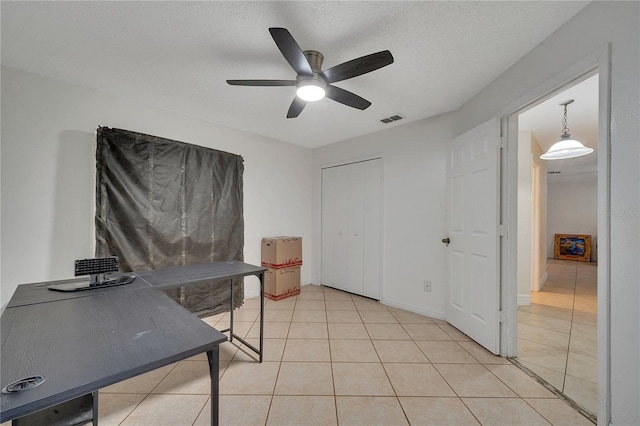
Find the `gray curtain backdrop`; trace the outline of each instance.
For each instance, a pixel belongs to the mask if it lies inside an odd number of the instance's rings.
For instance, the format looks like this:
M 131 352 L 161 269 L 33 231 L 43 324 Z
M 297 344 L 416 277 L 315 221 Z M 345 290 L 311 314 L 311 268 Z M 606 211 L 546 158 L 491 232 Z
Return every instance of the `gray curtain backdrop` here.
M 243 260 L 244 229 L 243 214 L 243 158 L 237 155 L 149 135 L 118 129 L 99 127 L 97 134 L 96 217 L 96 257 L 119 256 L 121 271 L 140 271 L 229 260 Z M 191 311 L 203 315 L 228 311 L 229 295 L 228 283 L 206 283 L 166 291 L 168 295 Z M 241 306 L 244 298 L 244 288 L 241 280 L 237 280 L 234 295 L 235 308 Z

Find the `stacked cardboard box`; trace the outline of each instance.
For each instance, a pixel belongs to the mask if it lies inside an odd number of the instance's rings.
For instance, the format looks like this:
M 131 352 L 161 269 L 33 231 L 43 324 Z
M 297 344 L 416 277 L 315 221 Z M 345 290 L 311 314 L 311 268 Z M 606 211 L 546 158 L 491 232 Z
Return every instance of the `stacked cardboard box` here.
M 294 237 L 285 236 L 279 237 L 263 238 L 261 247 L 262 259 L 262 266 L 269 268 L 265 274 L 265 295 L 271 299 L 277 300 L 300 293 L 300 268 L 302 264 L 302 241 L 301 237 Z

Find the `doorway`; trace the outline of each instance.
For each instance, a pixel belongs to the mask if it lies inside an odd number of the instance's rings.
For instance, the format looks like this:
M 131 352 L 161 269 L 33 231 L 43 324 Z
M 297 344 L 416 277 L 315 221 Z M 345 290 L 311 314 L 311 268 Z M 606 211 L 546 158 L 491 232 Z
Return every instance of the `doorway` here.
M 598 180 L 598 144 L 599 74 L 594 74 L 571 86 L 518 115 L 518 176 L 517 279 L 518 283 L 517 334 L 517 363 L 551 385 L 595 417 L 598 409 L 597 306 Z M 559 139 L 563 109 L 559 104 L 570 99 L 575 101 L 568 109 L 568 123 L 573 137 L 596 151 L 592 154 L 567 160 L 543 161 L 539 156 Z M 555 259 L 555 234 L 571 234 L 590 235 L 592 239 L 592 253 L 588 261 L 564 260 Z

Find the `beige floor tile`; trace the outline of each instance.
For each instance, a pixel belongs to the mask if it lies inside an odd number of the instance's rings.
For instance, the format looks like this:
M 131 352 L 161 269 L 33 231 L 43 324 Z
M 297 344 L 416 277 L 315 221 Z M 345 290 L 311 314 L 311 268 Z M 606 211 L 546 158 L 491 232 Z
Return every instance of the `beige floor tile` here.
M 285 361 L 309 361 L 328 362 L 330 361 L 329 340 L 314 339 L 290 339 L 286 342 L 282 360 Z
M 220 395 L 219 400 L 219 412 L 218 416 L 220 425 L 238 426 L 255 425 L 265 424 L 272 396 L 266 396 L 252 395 L 248 396 L 242 395 Z M 193 426 L 210 426 L 211 408 L 209 398 Z
M 455 341 L 471 341 L 471 339 L 465 334 L 450 324 L 446 323 L 439 323 L 438 326 Z
M 359 311 L 372 310 L 387 310 L 386 306 L 376 301 L 369 299 L 357 296 L 353 296 L 352 299 L 356 307 Z
M 366 329 L 362 323 L 333 323 L 329 322 L 328 325 L 329 339 L 369 339 L 369 335 Z
M 315 300 L 319 300 L 324 301 L 324 293 L 321 291 L 303 291 L 298 296 L 297 301 L 299 302 L 304 301 Z
M 564 373 L 553 370 L 534 364 L 518 359 L 518 362 L 535 374 L 550 384 L 558 390 L 562 391 L 564 387 Z
M 366 396 L 394 396 L 394 392 L 381 363 L 332 363 L 335 391 L 335 395 Z
M 189 361 L 185 360 L 180 362 L 160 383 L 151 393 L 186 394 L 191 394 L 210 395 L 211 387 L 211 383 L 209 371 L 208 361 Z
M 440 326 L 439 324 L 403 324 L 402 326 L 413 340 L 453 340 Z
M 114 384 L 106 387 L 100 390 L 101 393 L 110 393 L 147 394 L 151 392 L 169 373 L 173 369 L 178 365 L 175 363 L 170 365 L 156 369 L 138 376 Z
M 235 311 L 234 312 L 234 327 L 236 321 L 252 322 L 259 318 L 260 311 L 258 307 L 258 309 L 245 309 L 244 307 Z
M 250 330 L 254 326 L 254 322 L 246 322 L 234 320 L 234 333 L 239 336 L 243 338 L 247 336 Z M 228 321 L 223 320 L 217 324 L 215 328 L 219 330 L 225 329 L 229 328 L 230 325 Z M 225 334 L 228 336 L 228 333 Z
M 333 381 L 331 363 L 320 363 L 306 362 L 302 363 L 296 362 L 282 362 L 276 384 L 274 395 L 333 395 Z
M 325 310 L 325 301 L 323 300 L 299 300 L 296 302 L 295 309 L 298 310 L 306 309 L 311 310 Z M 294 314 L 295 316 L 295 311 Z
M 406 418 L 397 398 L 393 397 L 361 397 L 339 396 L 336 399 L 336 406 L 339 425 L 392 425 L 397 426 L 404 425 L 408 425 Z
M 551 346 L 565 350 L 568 350 L 569 344 L 570 334 L 556 331 L 550 329 L 521 323 L 517 324 L 518 329 L 517 334 L 519 339 L 524 339 L 529 341 L 543 344 L 549 346 Z
M 263 342 L 264 347 L 263 350 L 263 361 L 281 361 L 285 345 L 286 339 L 264 339 Z M 235 361 L 243 361 L 247 362 L 254 361 L 259 359 L 258 355 L 250 349 L 241 344 L 233 359 Z M 247 339 L 247 342 L 259 349 L 259 339 Z
M 205 395 L 175 395 L 151 394 L 146 397 L 127 417 L 121 424 L 123 426 L 129 426 L 138 425 L 147 426 L 152 425 L 175 426 L 182 426 L 186 424 L 193 424 L 200 413 L 209 397 Z
M 475 418 L 458 397 L 399 397 L 400 402 L 411 425 L 466 426 L 480 425 Z
M 275 310 L 282 309 L 293 310 L 296 304 L 297 296 L 292 296 L 287 298 L 279 300 L 273 300 L 265 299 L 265 310 Z
M 405 324 L 414 323 L 430 323 L 434 322 L 434 319 L 426 316 L 411 312 L 406 311 L 399 309 L 389 309 L 389 310 L 399 323 Z
M 270 322 L 264 321 L 263 334 L 264 338 L 286 338 L 288 334 L 290 323 L 286 322 Z M 247 335 L 248 338 L 259 338 L 260 328 L 259 322 L 256 322 L 249 331 Z
M 272 395 L 280 366 L 280 362 L 265 362 L 261 363 L 251 362 L 231 362 L 219 382 L 220 394 L 264 395 Z
M 560 319 L 571 321 L 573 313 L 572 309 L 565 309 L 542 305 L 540 304 L 533 304 L 528 306 L 521 306 L 517 309 L 521 310 Z
M 146 396 L 145 394 L 124 394 L 126 393 L 114 394 L 104 393 L 100 390 L 98 399 L 99 407 L 98 405 L 99 424 L 102 426 L 117 426 L 135 409 Z
M 374 340 L 373 343 L 380 359 L 382 362 L 413 363 L 428 363 L 429 361 L 423 353 L 413 341 L 383 340 Z
M 238 349 L 239 342 L 235 340 L 232 342 L 226 341 L 219 345 L 219 358 L 221 361 L 230 360 L 234 357 Z
M 253 297 L 251 298 L 246 298 L 241 308 L 242 309 L 255 309 L 259 310 L 260 308 L 260 302 L 259 297 Z
M 266 425 L 281 426 L 310 426 L 314 425 L 325 426 L 337 425 L 335 402 L 334 396 L 274 396 L 271 405 Z
M 597 413 L 597 384 L 589 381 L 583 380 L 566 374 L 565 380 L 565 384 L 563 393 L 590 412 L 593 413 Z
M 352 301 L 352 295 L 348 293 L 326 287 L 324 289 L 325 301 L 334 301 L 345 300 Z
M 383 366 L 395 391 L 397 396 L 456 396 L 452 389 L 433 366 L 429 364 L 389 363 L 384 363 Z
M 476 359 L 483 364 L 510 364 L 510 362 L 505 358 L 493 354 L 484 348 L 476 342 L 459 342 L 460 345 Z
M 549 422 L 555 426 L 594 426 L 591 422 L 571 407 L 565 402 L 559 399 L 524 399 L 530 405 Z
M 326 313 L 328 322 L 347 323 L 362 323 L 362 321 L 358 311 L 333 311 L 327 310 Z
M 568 356 L 566 374 L 585 380 L 592 382 L 597 383 L 597 359 L 577 353 L 569 352 Z
M 527 362 L 531 363 L 550 369 L 563 373 L 565 372 L 566 363 L 568 351 L 561 349 L 522 339 L 518 339 L 518 359 Z
M 523 398 L 527 397 L 534 398 L 556 398 L 552 393 L 539 383 L 514 365 L 488 365 L 487 368 L 519 396 Z
M 434 364 L 434 366 L 459 397 L 514 397 L 517 395 L 497 378 L 483 365 L 467 364 Z
M 302 322 L 300 323 L 292 322 L 290 326 L 288 337 L 290 339 L 328 339 L 328 334 L 327 323 L 321 322 L 323 323 Z
M 276 321 L 283 321 L 290 322 L 292 318 L 293 313 L 293 309 L 275 309 L 265 310 L 264 320 L 267 322 Z
M 478 361 L 472 356 L 461 346 L 456 341 L 415 341 L 417 345 L 426 356 L 431 363 L 478 363 Z
M 371 339 L 378 340 L 410 340 L 409 335 L 405 331 L 400 324 L 364 324 Z
M 326 300 L 325 303 L 327 311 L 334 310 L 339 310 L 341 311 L 346 310 L 350 310 L 355 311 L 356 307 L 352 300 L 348 299 L 348 300 L 344 299 L 340 300 Z
M 326 311 L 322 310 L 310 309 L 295 309 L 293 313 L 292 322 L 321 323 L 327 323 L 326 315 Z
M 364 323 L 398 323 L 394 316 L 387 310 L 363 310 L 359 312 L 363 322 Z
M 545 315 L 538 314 L 525 311 L 519 308 L 518 311 L 518 325 L 522 324 L 526 324 L 565 333 L 569 333 L 571 329 L 571 321 L 552 317 Z
M 480 422 L 482 424 L 499 426 L 501 425 L 508 426 L 519 425 L 517 426 L 536 425 L 548 425 L 550 424 L 523 400 L 516 398 L 462 398 L 464 403 Z
M 574 294 L 559 294 L 561 293 L 554 294 L 538 292 L 532 292 L 531 297 L 532 303 L 545 305 L 551 307 L 559 308 L 563 309 L 568 310 L 572 309 L 574 305 Z
M 571 353 L 576 353 L 584 355 L 592 358 L 597 359 L 597 339 L 595 335 L 586 338 L 576 335 L 572 334 L 570 342 L 569 351 Z
M 331 358 L 332 362 L 380 362 L 378 355 L 371 341 L 369 340 L 330 340 L 330 344 Z
M 597 328 L 597 313 L 592 313 L 575 311 L 573 315 L 573 324 L 575 325 L 578 323 L 583 324 L 590 325 Z

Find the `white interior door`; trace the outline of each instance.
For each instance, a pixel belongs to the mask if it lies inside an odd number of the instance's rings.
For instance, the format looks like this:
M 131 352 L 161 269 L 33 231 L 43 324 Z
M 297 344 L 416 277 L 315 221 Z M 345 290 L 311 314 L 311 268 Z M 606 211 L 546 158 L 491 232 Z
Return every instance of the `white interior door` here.
M 499 144 L 499 120 L 493 119 L 460 136 L 450 143 L 447 154 L 448 234 L 450 240 L 448 250 L 449 285 L 447 289 L 446 316 L 447 321 L 493 353 L 499 354 L 499 237 Z

